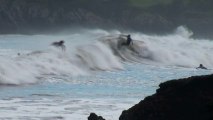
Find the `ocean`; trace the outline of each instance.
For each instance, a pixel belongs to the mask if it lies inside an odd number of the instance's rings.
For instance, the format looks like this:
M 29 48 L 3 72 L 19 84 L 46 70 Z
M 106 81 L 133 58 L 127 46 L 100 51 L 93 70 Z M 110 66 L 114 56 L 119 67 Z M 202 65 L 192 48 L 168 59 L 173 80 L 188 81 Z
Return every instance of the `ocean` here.
M 160 83 L 173 79 L 177 79 L 191 76 L 212 74 L 213 70 L 213 40 L 203 39 L 196 39 L 191 37 L 193 32 L 181 26 L 168 35 L 150 35 L 137 32 L 121 32 L 117 30 L 88 29 L 64 31 L 52 34 L 26 35 L 16 34 L 0 35 L 0 120 L 86 120 L 90 113 L 94 112 L 102 116 L 108 120 L 117 120 L 123 110 L 127 109 L 136 104 L 147 96 L 154 94 Z M 50 43 L 61 40 L 65 41 L 66 50 L 52 46 Z M 130 46 L 121 45 L 125 40 L 129 33 L 134 41 Z M 209 70 L 196 69 L 201 63 Z

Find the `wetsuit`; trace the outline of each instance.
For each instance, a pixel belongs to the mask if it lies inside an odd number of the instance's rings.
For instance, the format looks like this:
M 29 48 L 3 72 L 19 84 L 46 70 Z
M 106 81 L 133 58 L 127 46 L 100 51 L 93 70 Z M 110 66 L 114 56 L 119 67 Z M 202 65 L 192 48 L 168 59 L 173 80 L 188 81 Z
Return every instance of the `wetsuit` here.
M 131 37 L 129 36 L 127 36 L 127 43 L 125 44 L 129 45 L 130 45 L 130 44 L 132 41 Z

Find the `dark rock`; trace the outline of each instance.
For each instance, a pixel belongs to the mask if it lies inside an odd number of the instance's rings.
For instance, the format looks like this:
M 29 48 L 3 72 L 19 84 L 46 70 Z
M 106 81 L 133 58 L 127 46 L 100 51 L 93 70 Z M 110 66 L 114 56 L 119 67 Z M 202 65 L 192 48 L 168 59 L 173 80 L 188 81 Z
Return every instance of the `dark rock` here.
M 102 116 L 98 116 L 94 113 L 91 113 L 89 117 L 88 116 L 88 120 L 105 120 Z
M 201 2 L 200 0 L 187 0 L 187 2 L 184 0 L 169 0 L 171 2 L 167 3 L 168 0 L 162 0 L 161 2 L 156 2 L 152 5 L 144 8 L 142 4 L 150 3 L 145 1 L 125 0 L 59 0 L 0 0 L 0 34 L 11 33 L 17 33 L 34 34 L 47 31 L 50 32 L 68 28 L 77 27 L 99 28 L 110 29 L 141 31 L 145 33 L 164 34 L 173 31 L 177 26 L 184 25 L 186 26 L 194 32 L 194 36 L 198 37 L 202 37 L 213 38 L 213 33 L 212 35 L 213 27 L 213 13 L 212 0 L 205 0 L 205 2 Z M 134 6 L 133 2 L 140 3 L 142 6 Z
M 128 110 L 123 111 L 121 116 L 120 116 L 119 120 L 213 120 L 213 75 L 208 75 L 204 76 L 198 76 L 186 78 L 185 79 L 173 80 L 163 83 L 158 86 L 160 87 L 157 91 L 157 93 L 151 96 L 147 97 L 139 103 Z

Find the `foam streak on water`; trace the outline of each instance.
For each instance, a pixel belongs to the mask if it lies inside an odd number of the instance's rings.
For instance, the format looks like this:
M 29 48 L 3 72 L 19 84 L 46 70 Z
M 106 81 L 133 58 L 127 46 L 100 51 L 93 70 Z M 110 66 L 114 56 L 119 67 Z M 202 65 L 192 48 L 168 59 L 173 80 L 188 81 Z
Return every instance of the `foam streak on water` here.
M 97 114 L 101 114 L 108 118 L 113 119 L 118 119 L 117 116 L 119 116 L 121 108 L 122 109 L 124 109 L 131 106 L 128 105 L 134 101 L 132 100 L 125 100 L 126 103 L 119 103 L 119 101 L 113 100 L 104 101 L 100 99 L 89 99 L 77 100 L 79 99 L 63 100 L 59 99 L 59 100 L 55 99 L 53 100 L 49 99 L 31 100 L 14 99 L 10 101 L 4 100 L 0 101 L 1 115 L 0 119 L 8 119 L 25 120 L 29 120 L 29 118 L 38 120 L 43 119 L 49 119 L 54 120 L 65 119 L 70 120 L 68 119 L 80 120 L 87 119 L 88 115 L 88 113 L 93 112 L 97 112 Z M 112 110 L 113 112 L 114 113 L 108 115 Z M 13 104 L 9 106 L 8 108 L 8 104 Z M 15 112 L 15 111 L 19 111 L 20 112 Z M 7 113 L 10 112 L 10 114 Z

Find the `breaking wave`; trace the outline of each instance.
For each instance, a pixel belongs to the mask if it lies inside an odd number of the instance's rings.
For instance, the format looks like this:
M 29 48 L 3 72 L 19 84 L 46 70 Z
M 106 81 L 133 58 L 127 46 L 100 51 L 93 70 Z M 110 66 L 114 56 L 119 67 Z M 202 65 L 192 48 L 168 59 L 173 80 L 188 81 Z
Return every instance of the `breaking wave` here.
M 211 68 L 213 67 L 213 55 L 211 51 L 213 50 L 213 41 L 209 40 L 200 40 L 191 38 L 192 32 L 181 26 L 176 29 L 176 31 L 172 34 L 162 36 L 152 35 L 148 35 L 140 33 L 131 33 L 131 35 L 134 43 L 128 46 L 121 44 L 126 42 L 126 37 L 118 31 L 109 32 L 102 30 L 93 30 L 86 32 L 87 36 L 77 35 L 79 34 L 73 34 L 65 38 L 74 38 L 83 39 L 82 44 L 78 44 L 75 46 L 66 43 L 67 51 L 62 51 L 56 48 L 50 47 L 46 50 L 37 51 L 31 50 L 33 51 L 24 52 L 19 55 L 8 55 L 2 47 L 1 49 L 0 62 L 0 84 L 13 84 L 17 85 L 22 84 L 30 84 L 34 83 L 39 82 L 45 78 L 45 76 L 72 76 L 87 75 L 94 71 L 113 71 L 125 69 L 123 66 L 126 62 L 136 63 L 141 63 L 158 65 L 169 66 L 177 66 L 181 67 L 194 68 L 203 63 L 206 67 Z M 83 40 L 87 38 L 94 39 L 86 42 Z M 77 41 L 74 43 L 73 44 L 81 42 Z M 31 38 L 36 37 L 34 36 L 30 36 Z M 18 36 L 22 38 L 24 36 Z

